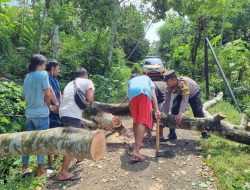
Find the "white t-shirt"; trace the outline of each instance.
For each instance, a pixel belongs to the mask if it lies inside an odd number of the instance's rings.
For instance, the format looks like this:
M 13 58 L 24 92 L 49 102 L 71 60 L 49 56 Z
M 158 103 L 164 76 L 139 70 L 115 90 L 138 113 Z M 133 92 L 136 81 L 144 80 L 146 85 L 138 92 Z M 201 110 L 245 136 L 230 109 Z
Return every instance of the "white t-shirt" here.
M 60 117 L 67 116 L 65 117 L 70 117 L 80 119 L 82 118 L 82 111 L 77 105 L 75 102 L 74 97 L 74 85 L 72 80 L 70 83 L 68 83 L 64 90 L 63 95 L 63 99 L 61 103 L 60 104 L 59 113 Z M 88 89 L 92 89 L 95 90 L 94 87 L 93 82 L 90 80 L 89 79 L 77 78 L 76 80 L 76 84 L 79 89 L 86 95 L 86 93 Z

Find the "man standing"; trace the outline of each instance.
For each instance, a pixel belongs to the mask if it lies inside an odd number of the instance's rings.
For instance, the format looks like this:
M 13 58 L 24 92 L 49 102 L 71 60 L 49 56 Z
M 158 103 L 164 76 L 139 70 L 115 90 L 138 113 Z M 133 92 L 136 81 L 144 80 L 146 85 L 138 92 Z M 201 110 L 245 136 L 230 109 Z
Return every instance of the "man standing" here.
M 40 130 L 44 130 L 49 128 L 49 111 L 48 106 L 50 106 L 51 98 L 51 87 L 50 87 L 48 74 L 45 70 L 45 64 L 48 60 L 42 55 L 38 54 L 34 54 L 31 58 L 28 66 L 29 74 L 25 78 L 23 86 L 25 100 L 26 102 L 26 110 L 25 112 L 26 118 L 24 131 Z M 44 155 L 38 155 L 37 158 L 38 167 L 38 171 L 37 175 L 38 177 L 45 173 L 45 159 Z M 25 174 L 31 171 L 28 168 L 29 161 L 29 157 L 30 156 L 26 155 L 22 157 L 22 173 Z M 55 106 L 59 106 L 57 102 L 54 102 Z
M 60 74 L 60 63 L 55 60 L 50 60 L 46 65 L 46 69 L 49 75 L 49 83 L 53 90 L 53 96 L 58 103 L 60 104 L 61 98 L 61 91 L 59 82 L 56 77 Z M 62 127 L 63 125 L 59 116 L 59 107 L 54 105 L 53 102 L 51 102 L 49 120 L 50 118 L 49 127 L 49 128 Z M 52 167 L 53 161 L 53 157 L 52 155 L 48 155 L 48 163 L 49 167 Z M 56 157 L 55 155 L 54 159 Z
M 84 126 L 81 121 L 82 115 L 82 111 L 75 102 L 75 87 L 79 88 L 85 95 L 86 99 L 86 101 L 90 103 L 93 102 L 94 98 L 94 86 L 92 81 L 88 79 L 88 75 L 87 70 L 83 68 L 78 68 L 75 74 L 75 80 L 68 83 L 64 90 L 63 94 L 63 98 L 59 109 L 59 114 L 63 123 L 65 127 L 69 126 L 79 128 L 84 128 Z M 65 156 L 64 158 L 62 167 L 58 177 L 58 180 L 63 181 L 80 179 L 80 175 L 71 173 L 68 169 L 73 158 L 68 156 Z
M 204 117 L 203 108 L 203 104 L 202 106 L 200 95 L 200 89 L 198 85 L 195 81 L 190 78 L 186 77 L 177 77 L 177 76 L 173 70 L 168 72 L 164 75 L 164 77 L 163 81 L 165 81 L 167 85 L 165 95 L 165 100 L 162 107 L 162 112 L 169 114 L 171 93 L 177 94 L 177 95 L 174 100 L 173 103 L 171 110 L 171 114 L 176 115 L 176 117 L 175 117 L 177 125 L 181 125 L 182 119 L 184 113 L 187 109 L 189 103 L 192 109 L 192 110 L 194 117 L 200 117 L 200 118 Z M 169 132 L 168 138 L 161 138 L 161 141 L 164 142 L 168 140 L 176 140 L 177 136 L 175 132 L 175 129 L 170 129 L 170 134 Z M 206 132 L 202 132 L 202 137 L 204 138 L 208 138 L 208 136 Z
M 50 60 L 46 65 L 46 69 L 49 75 L 49 82 L 51 87 L 52 87 L 55 97 L 56 101 L 60 104 L 61 100 L 61 91 L 60 84 L 56 77 L 59 76 L 60 72 L 60 63 L 55 60 Z M 63 126 L 59 116 L 59 107 L 55 107 L 55 106 L 52 101 L 51 103 L 49 119 L 50 117 L 50 128 L 59 127 Z
M 132 160 L 137 161 L 141 161 L 145 160 L 145 156 L 141 155 L 138 151 L 144 146 L 143 142 L 144 134 L 146 130 L 146 128 L 151 129 L 152 127 L 152 103 L 155 110 L 155 116 L 158 120 L 160 116 L 160 112 L 158 108 L 157 100 L 155 90 L 155 86 L 149 77 L 148 77 L 144 75 L 142 76 L 136 76 L 129 81 L 128 84 L 128 94 L 129 104 L 131 115 L 133 119 L 133 128 L 135 140 L 135 144 L 134 148 L 132 152 Z

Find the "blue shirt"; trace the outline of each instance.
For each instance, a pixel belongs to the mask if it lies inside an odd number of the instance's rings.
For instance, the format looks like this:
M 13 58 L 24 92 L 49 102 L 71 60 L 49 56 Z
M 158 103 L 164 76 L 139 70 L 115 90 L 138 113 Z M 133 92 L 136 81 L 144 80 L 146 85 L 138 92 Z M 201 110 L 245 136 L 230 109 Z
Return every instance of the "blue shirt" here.
M 49 74 L 49 81 L 50 85 L 54 91 L 57 99 L 58 103 L 60 102 L 60 97 L 61 91 L 59 81 L 53 76 Z
M 145 94 L 146 95 L 152 100 L 152 90 L 155 89 L 155 86 L 151 79 L 147 76 L 143 75 L 144 76 L 138 76 L 131 79 L 128 84 L 128 97 L 129 101 L 133 99 L 135 97 L 141 94 Z
M 45 117 L 49 116 L 49 110 L 47 105 L 44 99 L 44 90 L 49 88 L 49 80 L 48 73 L 45 71 L 35 71 L 30 73 L 25 77 L 25 78 L 23 86 L 26 104 L 26 110 L 25 114 L 27 118 L 41 117 Z

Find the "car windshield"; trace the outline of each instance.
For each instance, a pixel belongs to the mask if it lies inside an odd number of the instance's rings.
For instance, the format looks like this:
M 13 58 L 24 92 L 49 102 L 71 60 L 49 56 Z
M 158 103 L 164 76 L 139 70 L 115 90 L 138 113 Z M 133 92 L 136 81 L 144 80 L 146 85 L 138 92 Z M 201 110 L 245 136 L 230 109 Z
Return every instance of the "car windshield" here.
M 145 60 L 144 65 L 157 65 L 158 64 L 159 65 L 163 65 L 161 59 L 159 58 L 148 58 L 146 59 Z

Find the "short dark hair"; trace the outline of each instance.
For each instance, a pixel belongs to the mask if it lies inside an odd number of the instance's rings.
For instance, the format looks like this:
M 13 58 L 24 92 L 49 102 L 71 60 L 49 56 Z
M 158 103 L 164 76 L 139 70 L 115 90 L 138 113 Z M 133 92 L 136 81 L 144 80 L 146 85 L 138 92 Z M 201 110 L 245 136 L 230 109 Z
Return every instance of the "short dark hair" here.
M 48 63 L 46 65 L 46 69 L 48 72 L 51 71 L 52 67 L 56 67 L 61 65 L 60 64 L 57 60 L 52 60 L 48 61 Z
M 78 68 L 75 73 L 75 78 L 86 76 L 88 74 L 86 69 L 84 68 Z
M 40 54 L 33 54 L 29 61 L 28 68 L 29 71 L 31 72 L 36 70 L 37 68 L 37 66 L 44 64 L 47 62 L 47 58 L 44 56 Z
M 132 73 L 132 76 L 131 74 L 130 79 L 137 77 L 137 76 L 141 76 L 141 74 L 139 73 Z

